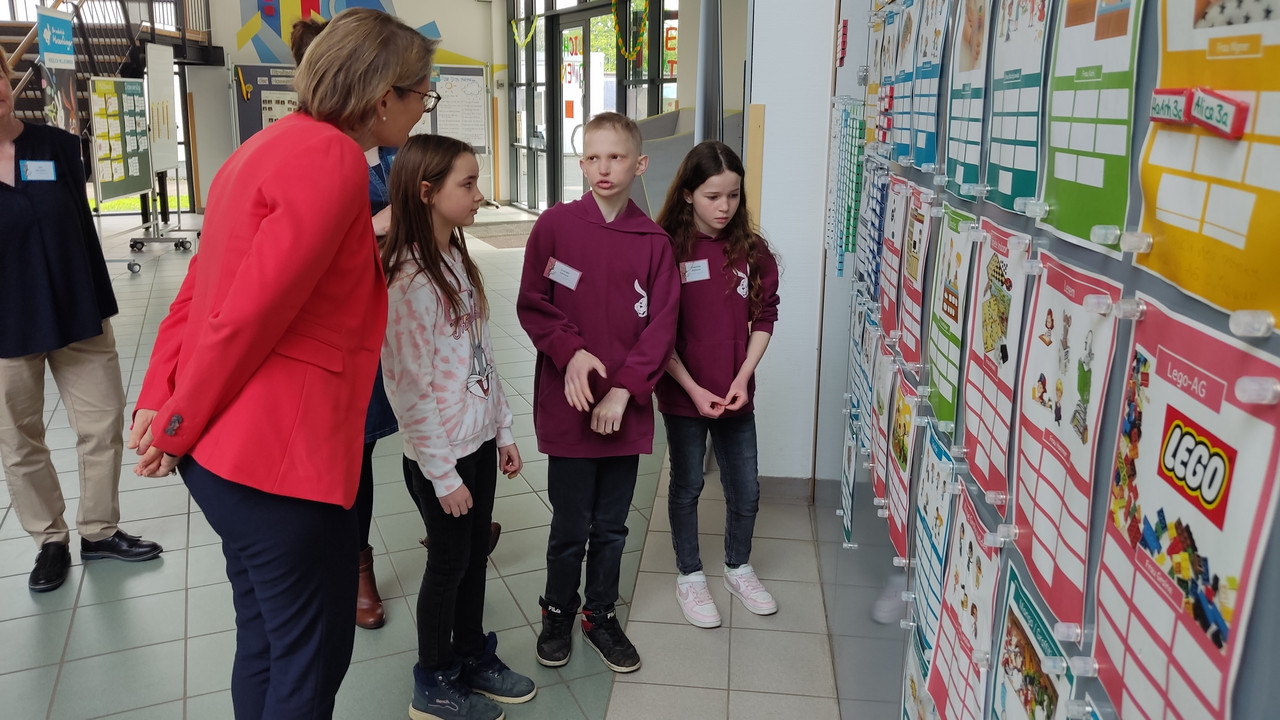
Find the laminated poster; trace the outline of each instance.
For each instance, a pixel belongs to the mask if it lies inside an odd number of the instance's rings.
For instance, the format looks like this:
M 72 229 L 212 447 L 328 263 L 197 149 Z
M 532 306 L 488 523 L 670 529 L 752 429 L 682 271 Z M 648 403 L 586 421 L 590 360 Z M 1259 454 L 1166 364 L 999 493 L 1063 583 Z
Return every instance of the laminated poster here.
M 1172 281 L 1185 291 L 1225 310 L 1266 309 L 1280 315 L 1280 284 L 1275 283 L 1275 269 L 1280 266 L 1280 245 L 1274 236 L 1280 224 L 1280 71 L 1280 12 L 1274 1 L 1238 3 L 1234 0 L 1162 0 L 1159 89 L 1205 88 L 1247 106 L 1247 113 L 1202 91 L 1191 91 L 1188 111 L 1207 125 L 1241 130 L 1239 139 L 1233 140 L 1201 126 L 1153 122 L 1148 132 L 1140 168 L 1144 207 L 1142 228 L 1156 239 L 1153 251 L 1136 259 L 1142 266 Z
M 863 204 L 861 209 L 855 246 L 855 281 L 866 287 L 868 297 L 874 302 L 879 302 L 880 280 L 880 269 L 888 180 L 886 172 L 869 171 L 864 174 Z
M 1041 87 L 1044 62 L 1048 0 L 1001 0 L 996 19 L 992 51 L 991 125 L 988 135 L 987 160 L 984 183 L 989 186 L 987 200 L 1009 211 L 1014 210 L 1014 199 L 1022 197 L 1034 197 L 1039 189 L 1039 134 Z
M 900 336 L 899 351 L 905 363 L 920 363 L 922 355 L 922 335 L 923 299 L 926 260 L 933 219 L 930 213 L 933 193 L 911 183 L 903 261 L 900 312 Z
M 1058 10 L 1047 108 L 1048 144 L 1042 196 L 1050 212 L 1040 223 L 1063 239 L 1117 254 L 1119 245 L 1103 246 L 1090 242 L 1090 230 L 1095 225 L 1125 226 L 1130 200 L 1131 143 L 1138 32 L 1143 0 L 1068 0 Z
M 1059 675 L 1045 668 L 1047 658 L 1065 658 L 1064 652 L 1054 637 L 1049 619 L 1043 616 L 1024 585 L 1022 578 L 1014 567 L 1009 565 L 1004 606 L 1002 610 L 998 660 L 995 668 L 996 678 L 991 710 L 993 720 L 1066 720 L 1065 701 L 1071 698 L 1075 678 L 1068 667 Z
M 1146 315 L 1136 323 L 1120 417 L 1098 580 L 1097 642 L 1094 646 L 1101 681 L 1123 718 L 1221 719 L 1230 717 L 1232 691 L 1253 605 L 1253 589 L 1275 513 L 1280 406 L 1243 403 L 1235 397 L 1235 385 L 1241 377 L 1280 378 L 1280 361 L 1236 340 L 1173 313 L 1146 297 Z
M 973 244 L 967 231 L 974 222 L 975 216 L 944 203 L 944 217 L 933 267 L 930 300 L 930 331 L 927 358 L 931 388 L 929 398 L 935 417 L 941 422 L 954 422 L 961 372 L 961 348 L 966 302 L 970 281 L 970 262 L 973 252 Z
M 898 380 L 892 396 L 892 417 L 888 440 L 889 454 L 887 484 L 887 501 L 890 539 L 899 557 L 907 557 L 908 524 L 911 499 L 911 481 L 915 465 L 916 389 L 908 383 L 902 373 L 898 373 Z
M 888 469 L 890 422 L 892 418 L 897 394 L 896 389 L 897 368 L 890 352 L 884 344 L 882 335 L 878 345 L 873 373 L 873 393 L 872 420 L 875 436 L 872 451 L 872 476 L 874 497 L 884 500 L 887 496 L 886 483 Z
M 851 335 L 850 374 L 850 392 L 856 412 L 850 415 L 857 420 L 856 437 L 859 449 L 865 453 L 870 453 L 872 446 L 872 382 L 880 336 L 877 307 L 859 291 L 855 296 L 853 315 L 855 327 Z
M 942 616 L 944 575 L 948 546 L 947 541 L 953 522 L 953 505 L 955 493 L 951 492 L 956 467 L 946 445 L 933 424 L 929 422 L 925 435 L 915 491 L 915 547 L 912 583 L 915 599 L 913 604 L 914 638 L 909 648 L 917 648 L 921 654 L 919 660 L 925 677 L 930 676 L 934 646 Z
M 927 675 L 922 666 L 921 658 L 923 654 L 917 643 L 914 639 L 908 643 L 906 654 L 906 673 L 902 687 L 901 708 L 900 717 L 904 720 L 932 720 L 936 715 L 932 712 L 926 690 L 925 682 Z
M 896 92 L 895 85 L 898 73 L 898 60 L 903 14 L 890 10 L 884 14 L 884 30 L 879 48 L 880 54 L 880 83 L 877 96 L 878 106 L 877 110 L 876 155 L 888 160 L 893 156 L 894 140 L 894 129 L 897 123 L 895 96 Z
M 886 37 L 884 20 L 873 20 L 870 28 L 869 41 L 868 75 L 864 107 L 866 125 L 867 141 L 873 143 L 876 139 L 876 132 L 879 120 L 879 107 L 880 93 L 883 77 L 882 67 L 884 59 L 883 45 Z
M 1023 318 L 1029 277 L 1021 270 L 1027 258 L 1030 238 L 1000 226 L 984 218 L 980 226 L 987 239 L 977 247 L 974 267 L 975 279 L 970 299 L 965 372 L 965 414 L 964 445 L 967 449 L 970 474 L 982 490 L 1008 492 L 1008 463 L 1015 404 L 1016 367 L 1022 342 Z
M 899 162 L 905 157 L 911 157 L 913 144 L 912 123 L 913 106 L 915 102 L 916 88 L 914 81 L 916 53 L 916 39 L 918 35 L 922 0 L 897 0 L 890 10 L 895 12 L 898 29 L 897 65 L 894 80 L 892 150 L 891 159 Z
M 1081 303 L 1090 295 L 1106 295 L 1113 303 L 1120 298 L 1122 286 L 1105 277 L 1069 266 L 1044 251 L 1039 256 L 1044 268 L 1034 289 L 1029 324 L 1025 332 L 1017 428 L 1017 546 L 1026 562 L 1029 582 L 1035 585 L 1058 621 L 1080 623 L 1083 615 L 1092 484 L 1103 398 L 1116 346 L 1118 320 L 1113 312 L 1103 315 L 1085 310 Z
M 882 244 L 880 294 L 881 316 L 880 320 L 882 329 L 886 334 L 892 335 L 898 330 L 899 296 L 902 268 L 903 244 L 905 238 L 910 195 L 907 180 L 896 175 L 890 175 L 886 216 Z
M 993 624 L 996 592 L 1000 582 L 1000 550 L 983 545 L 983 538 L 992 530 L 983 524 L 967 492 L 960 492 L 956 500 L 956 512 L 948 543 L 942 611 L 928 683 L 929 693 L 942 720 L 978 720 L 985 717 L 987 663 L 977 663 L 974 658 L 975 650 L 992 655 Z
M 947 126 L 946 168 L 948 179 L 947 190 L 960 197 L 972 200 L 974 196 L 961 193 L 962 185 L 979 181 L 981 164 L 988 46 L 992 0 L 956 0 L 958 7 L 957 31 L 952 38 L 948 95 L 950 104 Z
M 914 81 L 915 97 L 913 104 L 912 130 L 914 139 L 914 147 L 911 153 L 916 166 L 939 162 L 937 148 L 938 102 L 940 89 L 941 63 L 951 0 L 920 0 L 920 27 L 917 38 Z
M 849 544 L 852 539 L 853 496 L 859 450 L 857 419 L 851 414 L 846 417 L 844 435 L 843 455 L 841 485 L 842 513 L 842 535 L 844 543 Z

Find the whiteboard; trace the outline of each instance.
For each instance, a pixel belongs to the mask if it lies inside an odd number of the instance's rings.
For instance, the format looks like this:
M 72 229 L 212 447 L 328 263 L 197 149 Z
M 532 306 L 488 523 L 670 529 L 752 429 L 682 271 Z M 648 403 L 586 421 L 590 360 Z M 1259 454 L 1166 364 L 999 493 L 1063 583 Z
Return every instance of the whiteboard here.
M 426 116 L 414 132 L 427 132 L 456 138 L 471 144 L 479 155 L 487 155 L 490 151 L 490 125 L 491 103 L 486 68 L 482 66 L 444 66 L 432 68 L 432 87 L 442 97 L 434 112 Z
M 180 163 L 178 150 L 177 119 L 178 108 L 175 99 L 174 80 L 174 55 L 172 46 L 148 43 L 146 47 L 146 65 L 149 133 L 153 171 L 176 169 Z

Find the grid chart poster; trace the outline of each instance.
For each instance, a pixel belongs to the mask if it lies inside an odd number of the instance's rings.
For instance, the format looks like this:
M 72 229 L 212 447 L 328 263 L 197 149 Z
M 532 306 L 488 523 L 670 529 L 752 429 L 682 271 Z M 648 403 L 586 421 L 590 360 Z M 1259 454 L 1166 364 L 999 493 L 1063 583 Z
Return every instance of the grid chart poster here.
M 933 648 L 942 616 L 944 575 L 946 567 L 947 541 L 952 524 L 954 495 L 951 491 L 955 467 L 951 454 L 933 424 L 929 422 L 925 435 L 915 491 L 915 560 L 912 582 L 916 600 L 912 603 L 915 624 L 913 645 L 921 650 L 921 664 L 926 679 L 931 671 Z
M 100 201 L 148 192 L 151 188 L 151 169 L 146 104 L 143 80 L 92 77 L 90 99 L 94 140 L 95 176 Z
M 1028 592 L 1018 571 L 1011 565 L 1008 569 L 1005 603 L 1001 617 L 1002 627 L 999 638 L 999 656 L 995 667 L 996 679 L 990 716 L 995 720 L 1063 720 L 1067 718 L 1065 701 L 1071 698 L 1075 677 L 1068 668 L 1061 675 L 1049 673 L 1044 666 L 1048 658 L 1065 658 L 1064 652 L 1054 637 L 1049 619 L 1045 618 Z
M 233 94 L 235 98 L 235 115 L 238 141 L 242 144 L 253 135 L 296 110 L 298 102 L 296 93 L 293 88 L 293 81 L 296 70 L 294 66 L 274 65 L 235 65 L 232 71 Z
M 1125 226 L 1130 200 L 1130 178 L 1132 115 L 1141 0 L 1068 0 L 1058 11 L 1047 106 L 1048 146 L 1042 196 L 1051 210 L 1042 223 L 1060 238 L 1098 249 L 1118 250 L 1118 243 L 1108 247 L 1090 242 L 1090 231 L 1093 225 Z
M 948 180 L 947 189 L 956 196 L 972 200 L 974 196 L 961 193 L 963 184 L 978 183 L 981 162 L 986 84 L 989 21 L 993 0 L 956 0 L 958 7 L 957 31 L 953 35 L 950 65 L 951 69 L 948 89 L 949 107 L 947 127 L 946 169 Z
M 899 296 L 902 269 L 903 247 L 907 224 L 907 218 L 910 195 L 907 180 L 893 174 L 888 181 L 887 212 L 882 243 L 880 295 L 881 316 L 880 320 L 882 329 L 888 335 L 898 330 Z
M 855 296 L 854 310 L 851 314 L 855 321 L 855 327 L 851 335 L 850 380 L 853 409 L 851 416 L 858 420 L 857 436 L 860 451 L 869 452 L 872 446 L 871 420 L 872 396 L 872 383 L 877 362 L 880 333 L 875 305 L 859 294 Z
M 883 46 L 886 38 L 885 23 L 882 19 L 876 19 L 871 22 L 870 29 L 870 40 L 868 78 L 866 89 L 865 117 L 867 138 L 867 142 L 875 142 L 875 133 L 879 120 L 879 104 L 880 92 L 883 76 L 882 68 L 884 57 Z
M 1081 302 L 1089 295 L 1106 295 L 1113 303 L 1119 300 L 1122 286 L 1104 277 L 1069 266 L 1044 252 L 1039 255 L 1044 268 L 1034 291 L 1029 325 L 1024 341 L 1017 426 L 1017 547 L 1026 561 L 1029 577 L 1059 621 L 1081 623 L 1085 595 L 1090 500 L 1103 396 L 1116 345 L 1118 321 L 1113 312 L 1103 316 L 1083 309 Z
M 1280 378 L 1280 363 L 1240 342 L 1170 312 L 1145 297 L 1147 314 L 1136 323 L 1121 411 L 1098 582 L 1097 642 L 1094 646 L 1101 681 L 1124 718 L 1223 719 L 1230 715 L 1231 695 L 1253 601 L 1253 590 L 1275 510 L 1280 406 L 1240 403 L 1233 390 L 1240 377 Z
M 923 664 L 926 651 L 919 645 L 918 638 L 912 636 L 905 653 L 906 673 L 902 687 L 901 708 L 900 717 L 904 720 L 932 720 L 933 715 L 929 713 L 925 683 L 928 673 Z
M 872 450 L 872 479 L 874 496 L 879 499 L 885 499 L 887 495 L 886 484 L 888 469 L 890 423 L 893 418 L 894 404 L 896 397 L 896 383 L 897 369 L 890 352 L 884 344 L 882 335 L 881 340 L 877 345 L 877 354 L 873 374 L 873 394 L 872 417 L 873 431 L 875 435 Z
M 942 66 L 941 62 L 950 10 L 950 0 L 921 0 L 920 23 L 916 48 L 912 129 L 914 144 L 912 152 L 913 162 L 917 167 L 938 162 L 937 149 L 938 101 Z
M 927 201 L 926 191 L 921 187 L 911 183 L 903 261 L 901 298 L 900 305 L 900 334 L 899 351 L 905 363 L 920 363 L 922 354 L 922 332 L 924 275 L 930 235 L 932 231 L 931 192 Z
M 897 76 L 899 43 L 902 17 L 900 13 L 890 10 L 884 14 L 884 28 L 881 34 L 880 53 L 880 83 L 877 96 L 878 104 L 876 130 L 876 154 L 886 160 L 893 156 L 895 116 L 895 84 Z
M 879 302 L 880 284 L 880 269 L 888 179 L 886 174 L 878 171 L 864 172 L 863 204 L 860 210 L 855 247 L 855 272 L 854 279 L 866 289 L 867 296 L 874 302 Z
M 954 423 L 961 372 L 961 353 L 965 306 L 970 280 L 969 266 L 973 253 L 973 244 L 968 233 L 975 220 L 975 216 L 944 203 L 944 215 L 933 271 L 930 300 L 930 329 L 927 362 L 930 368 L 931 387 L 929 400 L 938 421 Z
M 912 152 L 912 117 L 916 86 L 914 81 L 915 71 L 916 40 L 920 22 L 920 0 L 897 0 L 896 21 L 898 28 L 897 68 L 894 80 L 892 150 L 891 159 L 901 162 L 904 157 L 909 157 Z
M 984 183 L 989 186 L 987 200 L 1012 212 L 1015 198 L 1035 196 L 1038 189 L 1040 101 L 1045 48 L 1047 0 L 1001 0 L 995 25 L 992 53 L 991 124 Z
M 960 492 L 957 497 L 955 518 L 948 543 L 942 611 L 935 646 L 933 665 L 928 680 L 929 693 L 942 720 L 978 720 L 985 717 L 987 669 L 974 660 L 974 650 L 992 653 L 993 623 L 996 591 L 1000 581 L 1000 549 L 986 547 L 982 541 L 990 530 L 981 520 L 967 492 Z
M 1280 13 L 1274 1 L 1237 3 L 1233 0 L 1163 0 L 1161 8 L 1161 63 L 1157 88 L 1209 88 L 1248 106 L 1240 139 L 1234 141 L 1203 128 L 1165 123 L 1153 123 L 1147 137 L 1140 169 L 1144 201 L 1142 228 L 1158 240 L 1153 252 L 1136 258 L 1140 265 L 1167 278 L 1187 292 L 1226 310 L 1265 309 L 1280 315 L 1280 298 L 1273 272 L 1280 264 L 1280 243 L 1275 242 L 1275 229 L 1280 226 L 1280 72 Z M 1194 90 L 1191 110 L 1212 111 L 1215 121 L 1229 119 L 1228 106 Z
M 975 282 L 970 302 L 965 377 L 965 415 L 964 446 L 968 448 L 970 474 L 982 490 L 1008 492 L 1008 461 L 1015 404 L 1016 366 L 1022 344 L 1023 321 L 1028 276 L 1020 270 L 1027 259 L 1030 238 L 1000 226 L 984 218 L 980 226 L 987 240 L 979 245 L 975 262 Z
M 887 489 L 889 532 L 891 542 L 899 557 L 907 557 L 909 510 L 911 502 L 911 481 L 915 466 L 916 410 L 917 392 L 902 373 L 898 373 L 898 380 L 892 398 L 892 418 L 888 441 L 889 459 L 888 464 Z

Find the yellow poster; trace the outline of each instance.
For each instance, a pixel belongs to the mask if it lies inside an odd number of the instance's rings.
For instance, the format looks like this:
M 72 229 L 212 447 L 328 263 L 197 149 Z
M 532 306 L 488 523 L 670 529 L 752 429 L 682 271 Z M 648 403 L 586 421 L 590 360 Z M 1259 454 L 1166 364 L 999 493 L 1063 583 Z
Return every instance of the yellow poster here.
M 1280 266 L 1280 154 L 1280 38 L 1280 0 L 1161 0 L 1161 65 L 1157 87 L 1165 99 L 1174 91 L 1185 91 L 1182 104 L 1163 103 L 1156 114 L 1172 118 L 1174 122 L 1153 122 L 1143 151 L 1141 173 L 1144 202 L 1142 227 L 1155 241 L 1152 252 L 1137 257 L 1137 263 L 1175 283 L 1185 291 L 1225 310 L 1266 309 L 1280 316 L 1280 284 L 1274 274 Z M 1236 139 L 1186 120 L 1193 116 L 1215 121 L 1206 124 L 1230 125 L 1232 110 L 1237 113 L 1246 108 L 1242 135 Z

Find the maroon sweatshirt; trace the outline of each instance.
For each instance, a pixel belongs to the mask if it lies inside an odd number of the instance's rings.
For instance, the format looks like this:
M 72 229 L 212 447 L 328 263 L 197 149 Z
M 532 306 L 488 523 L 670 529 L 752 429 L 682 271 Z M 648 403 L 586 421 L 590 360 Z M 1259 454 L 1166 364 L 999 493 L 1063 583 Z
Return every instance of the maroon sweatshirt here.
M 578 200 L 554 206 L 540 216 L 529 237 L 517 307 L 518 318 L 537 350 L 533 412 L 539 450 L 547 455 L 578 458 L 609 457 L 651 453 L 654 427 L 650 401 L 656 382 L 663 375 L 674 343 L 680 286 L 668 235 L 631 202 L 613 222 L 606 223 L 593 195 L 589 191 Z M 618 432 L 605 436 L 590 430 L 590 413 L 578 412 L 568 402 L 564 393 L 565 367 L 579 348 L 594 354 L 605 365 L 608 378 L 590 373 L 591 393 L 598 403 L 612 387 L 623 387 L 632 394 Z
M 761 308 L 753 323 L 750 317 L 748 273 L 746 258 L 739 260 L 736 267 L 726 267 L 725 242 L 698 232 L 689 263 L 707 262 L 705 272 L 699 266 L 685 265 L 693 270 L 681 287 L 679 320 L 675 349 L 696 384 L 721 397 L 725 397 L 733 380 L 745 361 L 750 333 L 754 331 L 772 333 L 778 314 L 779 271 L 774 256 L 768 252 L 758 253 L 758 271 L 762 286 Z M 656 389 L 660 412 L 687 417 L 701 417 L 690 397 L 674 378 L 664 373 Z M 748 402 L 736 411 L 725 411 L 720 417 L 727 418 L 752 412 L 755 386 L 753 377 L 748 386 Z M 709 279 L 692 280 L 709 274 Z

